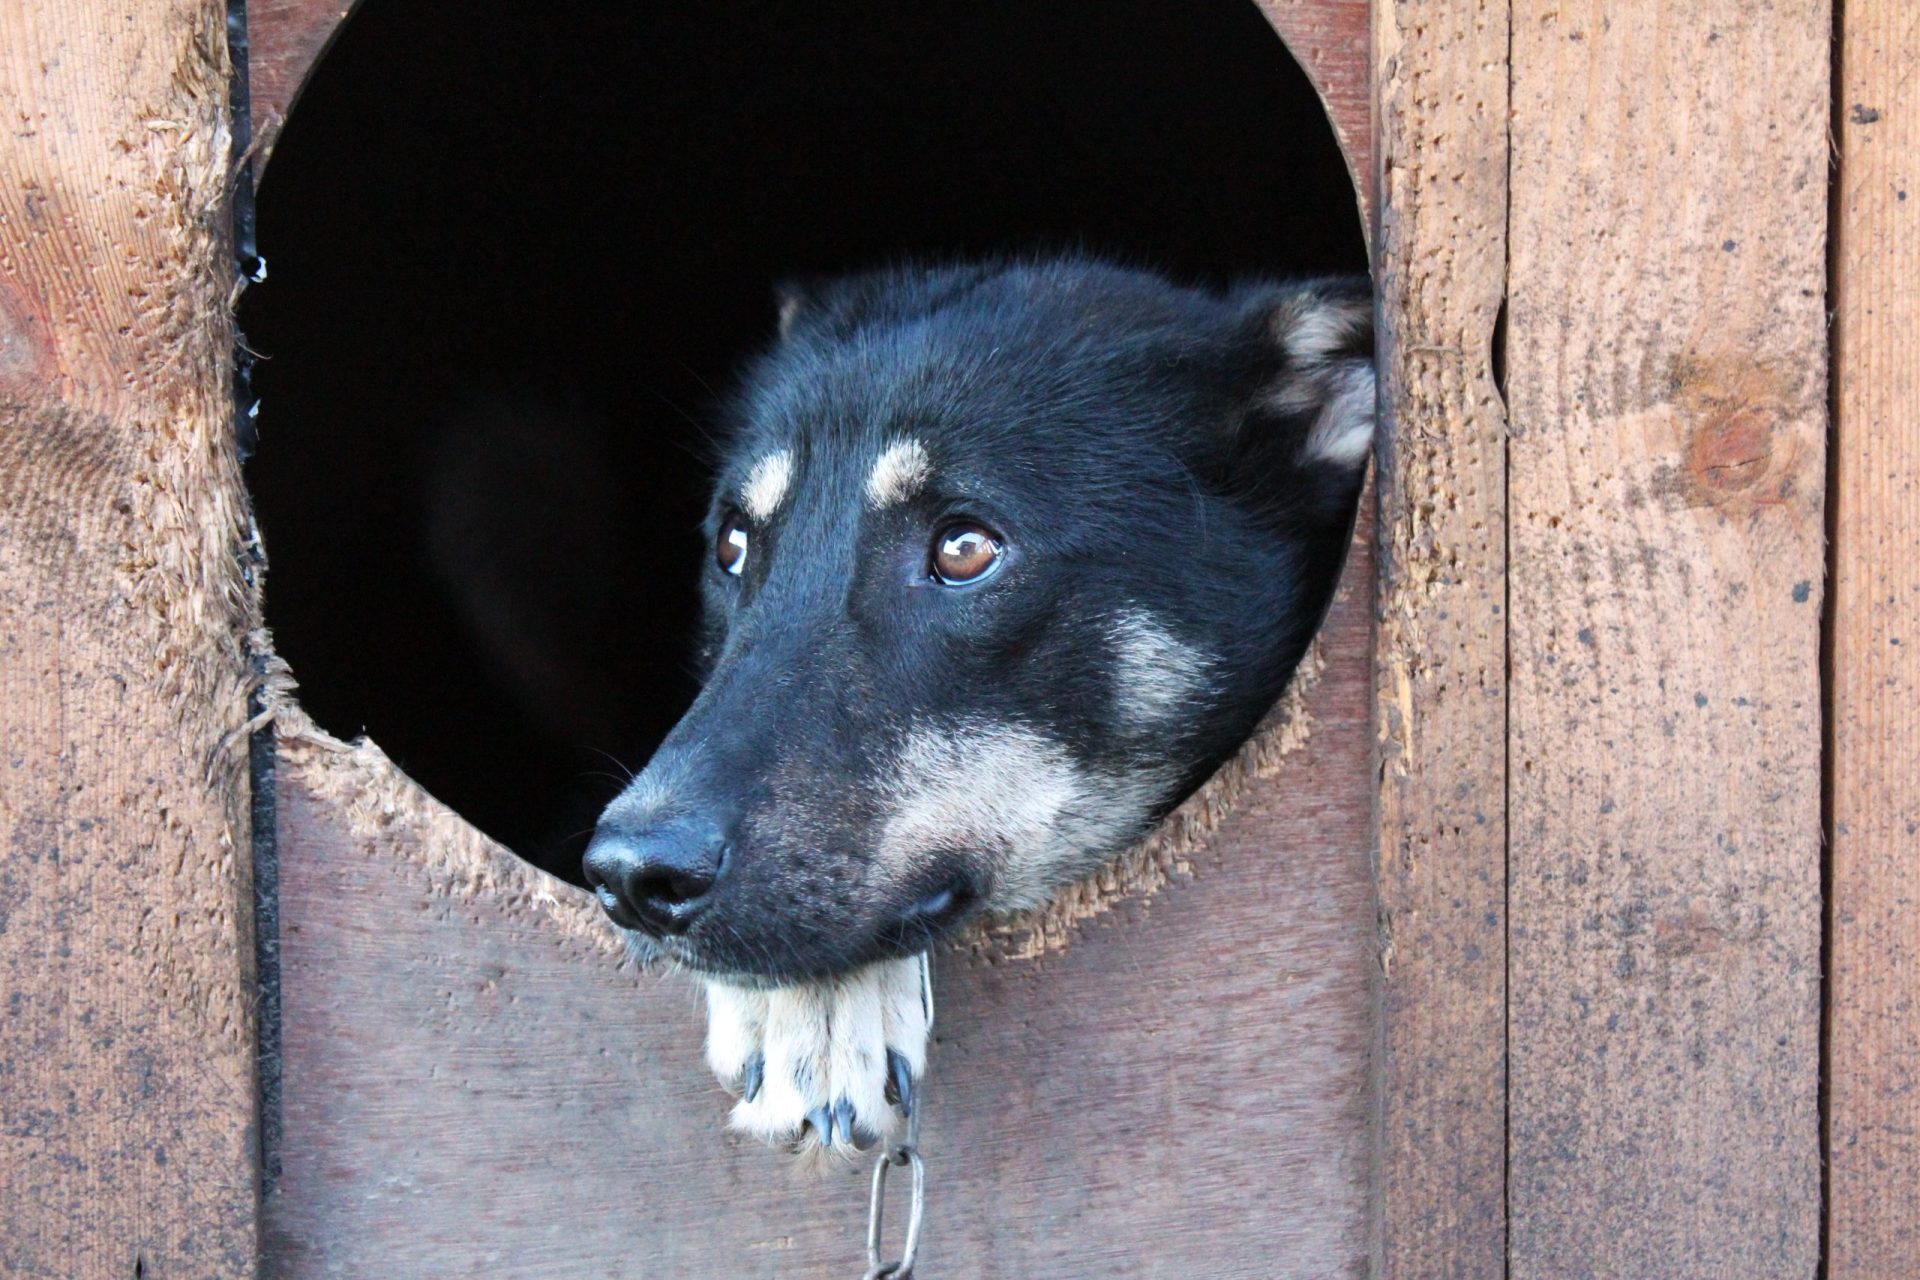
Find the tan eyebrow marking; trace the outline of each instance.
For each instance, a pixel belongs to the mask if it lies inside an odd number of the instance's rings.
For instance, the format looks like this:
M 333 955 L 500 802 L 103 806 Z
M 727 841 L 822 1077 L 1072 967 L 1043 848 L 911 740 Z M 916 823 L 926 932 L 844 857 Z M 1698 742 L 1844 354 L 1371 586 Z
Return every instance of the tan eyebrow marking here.
M 740 499 L 743 510 L 753 519 L 763 522 L 771 518 L 785 501 L 792 481 L 793 463 L 790 451 L 780 450 L 756 460 L 740 490 Z
M 932 470 L 928 452 L 919 441 L 911 439 L 895 439 L 885 448 L 875 462 L 866 482 L 866 494 L 870 507 L 880 509 L 907 500 L 916 494 L 930 478 Z

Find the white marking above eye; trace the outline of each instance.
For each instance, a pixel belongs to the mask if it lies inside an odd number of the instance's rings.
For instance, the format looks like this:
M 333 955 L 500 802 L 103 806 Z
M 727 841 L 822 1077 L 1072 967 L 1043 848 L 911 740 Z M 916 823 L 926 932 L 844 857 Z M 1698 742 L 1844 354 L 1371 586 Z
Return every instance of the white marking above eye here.
M 771 518 L 786 500 L 793 476 L 793 462 L 791 452 L 783 449 L 764 456 L 755 462 L 740 490 L 741 508 L 753 519 L 763 522 Z
M 891 441 L 875 461 L 866 481 L 866 497 L 871 508 L 878 510 L 905 501 L 917 494 L 931 476 L 931 463 L 926 449 L 918 440 L 904 438 Z

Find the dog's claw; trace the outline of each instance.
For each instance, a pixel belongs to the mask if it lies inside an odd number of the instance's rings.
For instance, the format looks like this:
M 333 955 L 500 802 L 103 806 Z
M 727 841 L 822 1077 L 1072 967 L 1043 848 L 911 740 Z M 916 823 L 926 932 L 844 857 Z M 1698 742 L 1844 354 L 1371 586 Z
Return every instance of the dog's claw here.
M 764 1081 L 765 1061 L 763 1054 L 755 1053 L 748 1060 L 744 1068 L 743 1083 L 743 1100 L 749 1103 L 754 1102 L 760 1093 Z
M 834 1118 L 832 1109 L 823 1105 L 809 1113 L 803 1125 L 803 1136 L 806 1127 L 811 1127 L 823 1147 L 831 1147 L 834 1142 Z
M 898 1108 L 903 1116 L 910 1118 L 913 1112 L 914 1098 L 913 1089 L 914 1085 L 911 1067 L 904 1055 L 890 1048 L 887 1052 L 888 1078 L 886 1089 L 887 1100 Z
M 843 1098 L 835 1105 L 834 1112 L 838 1141 L 859 1149 L 861 1145 L 856 1139 L 854 1133 L 854 1109 L 851 1100 Z

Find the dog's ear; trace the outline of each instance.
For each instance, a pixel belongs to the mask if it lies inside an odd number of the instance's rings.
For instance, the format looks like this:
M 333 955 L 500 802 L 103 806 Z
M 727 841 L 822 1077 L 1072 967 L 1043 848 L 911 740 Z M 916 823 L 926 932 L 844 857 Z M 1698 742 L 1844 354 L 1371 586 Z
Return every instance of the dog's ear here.
M 789 338 L 805 317 L 817 307 L 817 298 L 824 282 L 818 277 L 785 278 L 776 283 L 774 290 L 777 314 L 777 337 L 783 341 Z
M 1235 487 L 1278 515 L 1311 520 L 1340 515 L 1350 506 L 1370 453 L 1376 422 L 1372 293 L 1367 279 L 1360 277 L 1261 287 L 1242 296 L 1239 387 L 1232 419 L 1231 468 Z

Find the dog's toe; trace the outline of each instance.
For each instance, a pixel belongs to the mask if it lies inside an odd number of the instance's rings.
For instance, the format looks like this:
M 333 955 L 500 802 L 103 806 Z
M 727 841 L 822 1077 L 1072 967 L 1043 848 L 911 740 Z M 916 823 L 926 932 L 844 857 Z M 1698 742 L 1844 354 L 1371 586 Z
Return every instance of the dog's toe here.
M 835 979 L 760 992 L 710 986 L 709 1061 L 721 1081 L 740 1097 L 731 1115 L 731 1126 L 775 1145 L 845 1154 L 897 1138 L 914 1105 L 918 1078 L 924 1066 L 928 1028 L 917 960 L 883 962 Z
M 738 988 L 717 982 L 707 982 L 708 1028 L 706 1055 L 710 1069 L 728 1091 L 738 1095 L 758 1092 L 757 1076 L 765 1069 L 762 1052 L 769 1002 L 766 992 Z
M 838 1020 L 836 982 L 820 982 L 762 991 L 765 1011 L 755 1048 L 757 1085 L 749 1094 L 744 1088 L 731 1116 L 732 1127 L 776 1146 L 832 1147 L 835 1134 L 831 1050 Z
M 903 1118 L 910 1116 L 916 1103 L 917 1083 L 924 1071 L 932 1015 L 922 978 L 922 960 L 915 958 L 877 966 L 882 989 L 885 1051 L 882 1084 L 883 1100 L 897 1108 Z

